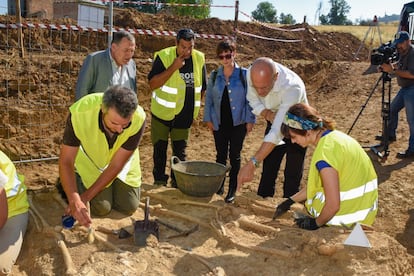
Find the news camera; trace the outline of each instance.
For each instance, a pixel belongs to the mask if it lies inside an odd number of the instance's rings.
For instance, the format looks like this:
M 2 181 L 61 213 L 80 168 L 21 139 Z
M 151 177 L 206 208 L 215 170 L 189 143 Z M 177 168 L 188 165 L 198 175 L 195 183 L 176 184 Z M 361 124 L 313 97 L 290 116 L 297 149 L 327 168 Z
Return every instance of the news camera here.
M 389 63 L 396 62 L 398 59 L 398 53 L 396 47 L 390 42 L 382 44 L 381 46 L 377 48 L 372 50 L 371 58 L 370 60 L 372 65 L 380 65 L 385 63 Z

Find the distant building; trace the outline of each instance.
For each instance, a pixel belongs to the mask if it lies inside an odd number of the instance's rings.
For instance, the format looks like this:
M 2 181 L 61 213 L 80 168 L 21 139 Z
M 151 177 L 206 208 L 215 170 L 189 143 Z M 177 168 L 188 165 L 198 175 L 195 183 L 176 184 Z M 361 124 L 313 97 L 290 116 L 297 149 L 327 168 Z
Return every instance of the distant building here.
M 49 19 L 70 18 L 76 20 L 78 25 L 93 28 L 103 28 L 105 23 L 105 18 L 107 18 L 107 8 L 101 1 L 83 0 L 20 0 L 20 8 L 22 17 L 26 18 L 37 17 L 35 18 Z M 7 0 L 8 8 L 8 15 L 16 15 L 16 0 Z
M 68 0 L 54 0 L 54 18 L 70 18 L 76 20 L 80 26 L 95 28 L 99 29 L 104 27 L 105 15 L 107 7 L 103 5 L 98 1 L 90 1 Z
M 21 15 L 24 17 L 33 17 L 49 19 L 53 19 L 53 0 L 20 0 L 20 5 Z M 7 0 L 8 10 L 8 15 L 16 15 L 16 0 Z

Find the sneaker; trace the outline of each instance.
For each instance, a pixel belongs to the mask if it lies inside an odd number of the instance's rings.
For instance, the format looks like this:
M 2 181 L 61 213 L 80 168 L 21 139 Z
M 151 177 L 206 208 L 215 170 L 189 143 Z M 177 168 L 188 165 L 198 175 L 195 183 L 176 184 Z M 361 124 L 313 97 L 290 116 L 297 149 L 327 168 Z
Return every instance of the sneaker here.
M 394 136 L 389 136 L 388 139 L 389 142 L 394 142 L 396 141 L 396 137 Z M 383 141 L 383 136 L 381 135 L 377 135 L 376 137 L 375 135 L 375 140 Z
M 235 199 L 235 195 L 236 191 L 234 188 L 229 188 L 229 190 L 227 196 L 226 196 L 224 201 L 227 203 L 233 203 Z
M 414 157 L 414 152 L 413 152 L 406 150 L 407 151 L 397 153 L 397 156 L 396 157 L 400 159 L 402 159 Z
M 225 198 L 224 202 L 225 201 L 227 203 L 233 203 L 235 201 L 235 197 L 234 193 L 232 196 L 232 194 L 228 194 Z

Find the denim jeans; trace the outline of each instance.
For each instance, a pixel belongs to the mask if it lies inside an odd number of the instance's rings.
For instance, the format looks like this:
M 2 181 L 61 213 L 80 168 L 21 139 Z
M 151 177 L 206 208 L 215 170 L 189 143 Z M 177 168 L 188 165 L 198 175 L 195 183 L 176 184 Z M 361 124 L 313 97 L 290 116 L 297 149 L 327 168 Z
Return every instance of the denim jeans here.
M 407 120 L 409 128 L 409 135 L 408 152 L 414 152 L 414 86 L 409 86 L 411 87 L 401 88 L 392 101 L 390 107 L 390 118 L 388 127 L 390 128 L 388 132 L 389 136 L 396 136 L 396 132 L 398 124 L 399 113 L 405 106 Z

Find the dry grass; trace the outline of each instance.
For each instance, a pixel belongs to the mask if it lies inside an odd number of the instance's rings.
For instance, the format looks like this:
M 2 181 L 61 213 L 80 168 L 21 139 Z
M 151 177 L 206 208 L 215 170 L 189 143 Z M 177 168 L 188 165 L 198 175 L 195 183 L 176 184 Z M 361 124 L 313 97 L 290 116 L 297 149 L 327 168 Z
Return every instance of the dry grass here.
M 381 23 L 377 26 L 340 26 L 326 25 L 312 26 L 320 32 L 343 32 L 350 33 L 358 38 L 366 44 L 368 48 L 372 49 L 377 47 L 381 45 L 381 43 L 385 43 L 392 40 L 398 28 L 398 22 L 393 22 L 385 24 Z M 381 36 L 381 41 L 379 40 Z

